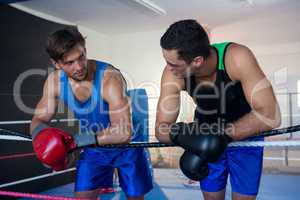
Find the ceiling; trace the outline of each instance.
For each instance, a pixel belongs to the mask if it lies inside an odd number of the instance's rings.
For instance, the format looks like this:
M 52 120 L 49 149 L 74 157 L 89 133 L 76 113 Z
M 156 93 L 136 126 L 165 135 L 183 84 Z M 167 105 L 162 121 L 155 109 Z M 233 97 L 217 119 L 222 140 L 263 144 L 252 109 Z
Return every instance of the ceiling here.
M 208 0 L 145 0 L 150 1 L 161 8 L 166 11 L 166 14 L 162 15 L 156 13 L 133 0 L 42 0 L 32 0 L 13 4 L 12 5 L 25 11 L 48 18 L 54 17 L 63 20 L 67 21 L 73 24 L 77 24 L 104 34 L 111 35 L 158 30 L 164 29 L 176 20 L 187 18 L 194 18 L 211 28 L 232 23 L 243 20 L 255 17 L 262 17 L 273 15 L 277 13 L 284 12 L 288 13 L 292 16 L 299 12 L 300 0 Z

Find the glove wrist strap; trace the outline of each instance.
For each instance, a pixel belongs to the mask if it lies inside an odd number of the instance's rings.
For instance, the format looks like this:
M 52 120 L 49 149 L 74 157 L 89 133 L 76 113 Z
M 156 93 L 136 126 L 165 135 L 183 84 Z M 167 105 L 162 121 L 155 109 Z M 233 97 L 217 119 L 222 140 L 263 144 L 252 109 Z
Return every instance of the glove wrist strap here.
M 97 141 L 97 135 L 95 133 L 91 132 L 86 132 L 88 133 L 83 133 L 75 134 L 73 137 L 78 148 L 79 147 L 83 147 L 98 144 Z
M 44 123 L 40 122 L 42 123 L 40 123 L 35 127 L 31 133 L 32 139 L 34 139 L 42 130 L 50 127 L 48 124 Z

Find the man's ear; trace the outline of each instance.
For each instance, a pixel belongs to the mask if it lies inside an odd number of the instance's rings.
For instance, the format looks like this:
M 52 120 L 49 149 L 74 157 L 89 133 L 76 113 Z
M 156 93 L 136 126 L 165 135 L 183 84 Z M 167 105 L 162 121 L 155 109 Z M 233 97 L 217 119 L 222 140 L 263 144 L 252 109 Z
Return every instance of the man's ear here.
M 204 57 L 202 56 L 198 56 L 194 58 L 192 62 L 194 66 L 199 67 L 201 66 L 204 61 Z
M 50 59 L 51 63 L 55 66 L 56 69 L 60 70 L 61 68 L 61 67 L 58 62 L 53 59 Z

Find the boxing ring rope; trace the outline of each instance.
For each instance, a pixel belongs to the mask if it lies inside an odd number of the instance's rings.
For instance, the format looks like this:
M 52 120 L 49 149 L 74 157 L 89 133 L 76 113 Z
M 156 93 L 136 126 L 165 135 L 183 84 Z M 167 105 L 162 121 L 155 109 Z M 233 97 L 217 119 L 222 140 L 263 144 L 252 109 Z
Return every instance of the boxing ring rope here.
M 300 140 L 290 141 L 283 140 L 281 141 L 243 141 L 233 142 L 228 145 L 230 147 L 298 147 L 298 145 L 300 149 Z M 101 145 L 98 147 L 111 148 L 152 148 L 171 147 L 178 147 L 177 145 L 158 142 L 132 142 L 128 144 L 121 144 L 105 145 Z
M 300 140 L 286 140 L 282 141 L 238 141 L 230 143 L 228 146 L 233 147 L 292 147 L 300 147 Z M 173 147 L 177 147 L 177 145 L 158 142 L 133 142 L 126 144 L 117 144 L 101 145 L 98 147 L 111 148 L 150 148 Z M 0 196 L 26 197 L 28 198 L 39 199 L 62 200 L 78 200 L 78 198 L 73 198 L 54 196 L 36 194 L 26 193 L 7 191 L 0 190 Z M 258 135 L 250 138 L 253 139 L 259 137 L 259 138 L 263 137 L 267 137 L 291 133 L 300 132 L 300 125 L 295 125 L 297 126 L 292 126 L 263 132 Z M 0 140 L 6 137 L 15 138 L 20 138 L 25 141 L 31 141 L 31 136 L 27 134 L 22 133 L 8 130 L 0 128 Z
M 273 147 L 279 146 L 277 147 L 286 147 L 291 146 L 295 147 L 296 146 L 300 146 L 300 140 L 288 141 L 284 140 L 286 141 L 238 141 L 230 143 L 229 146 L 240 147 L 244 146 L 245 147 L 254 147 L 258 146 Z M 99 145 L 99 147 L 108 148 L 154 148 L 171 147 L 175 147 L 178 145 L 158 142 L 130 142 L 132 143 L 124 144 L 115 144 Z M 300 131 L 300 125 L 295 125 L 297 126 L 293 126 L 267 131 L 262 132 L 258 135 L 253 137 L 248 138 L 253 139 L 259 137 L 267 137 L 279 135 L 296 132 Z M 31 140 L 31 136 L 27 134 L 15 132 L 0 128 L 0 135 L 12 136 L 16 136 Z
M 0 190 L 0 195 L 5 196 L 21 197 L 24 198 L 40 199 L 53 200 L 91 200 L 87 198 L 73 198 L 58 196 L 43 195 L 39 194 L 25 193 L 18 192 L 6 191 Z M 100 200 L 100 198 L 97 199 Z
M 6 125 L 15 124 L 13 125 L 18 124 L 29 124 L 33 121 L 29 120 L 19 120 L 15 121 L 0 121 L 0 125 Z M 62 122 L 75 122 L 79 120 L 77 119 L 53 119 L 49 122 L 53 123 Z

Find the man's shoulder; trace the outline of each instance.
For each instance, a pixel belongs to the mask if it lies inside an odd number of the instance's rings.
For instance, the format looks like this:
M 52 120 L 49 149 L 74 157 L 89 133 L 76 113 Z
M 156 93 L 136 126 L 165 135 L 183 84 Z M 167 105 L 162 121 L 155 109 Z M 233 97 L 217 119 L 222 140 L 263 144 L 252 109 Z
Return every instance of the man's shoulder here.
M 227 52 L 232 55 L 236 56 L 240 56 L 242 54 L 247 54 L 252 51 L 245 45 L 237 43 L 230 43 L 230 44 L 227 49 Z
M 110 79 L 114 77 L 117 77 L 122 76 L 120 70 L 111 64 L 107 62 L 96 60 L 89 60 L 89 68 L 92 69 L 93 72 L 96 73 L 96 71 L 103 71 L 103 74 L 102 81 L 105 82 Z
M 119 69 L 110 63 L 105 61 L 99 60 L 89 59 L 88 61 L 89 65 L 93 67 L 94 68 L 102 68 L 106 70 L 107 69 L 112 69 L 119 70 Z
M 47 78 L 47 81 L 50 82 L 52 83 L 50 84 L 58 84 L 60 76 L 61 76 L 61 70 L 56 70 L 50 73 L 49 74 Z
M 123 75 L 119 69 L 110 64 L 108 64 L 103 74 L 102 85 L 103 83 L 103 89 L 106 90 L 106 89 L 111 90 L 113 86 L 114 87 L 127 88 L 127 84 L 125 79 Z
M 60 95 L 59 94 L 59 90 L 60 80 L 59 82 L 60 78 L 61 70 L 56 70 L 52 72 L 48 75 L 48 76 L 45 82 L 46 87 L 44 87 L 44 91 L 46 88 L 50 92 L 56 96 Z
M 114 78 L 123 77 L 123 76 L 120 70 L 114 66 L 108 63 L 107 62 L 107 67 L 105 69 L 104 74 L 103 76 L 104 80 Z
M 240 75 L 238 74 L 242 71 L 246 71 L 248 67 L 249 68 L 253 68 L 254 67 L 253 63 L 255 63 L 254 60 L 256 59 L 254 55 L 250 49 L 246 46 L 241 44 L 235 43 L 233 43 L 228 47 L 225 60 L 226 70 L 230 77 L 234 80 L 239 80 Z

